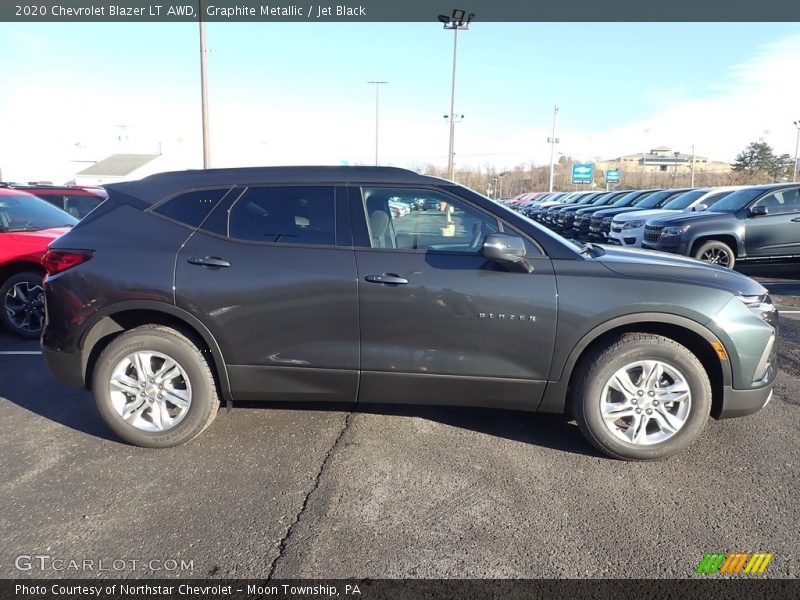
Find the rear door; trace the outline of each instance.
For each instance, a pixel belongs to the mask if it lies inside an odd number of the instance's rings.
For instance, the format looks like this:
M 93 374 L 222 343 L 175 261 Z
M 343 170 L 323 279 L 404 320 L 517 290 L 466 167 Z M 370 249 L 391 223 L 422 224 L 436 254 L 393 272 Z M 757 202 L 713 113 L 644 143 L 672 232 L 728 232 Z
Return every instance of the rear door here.
M 492 232 L 516 233 L 492 215 L 447 192 L 436 189 L 414 189 L 387 187 L 351 187 L 350 196 L 358 272 L 362 371 L 358 402 L 372 402 L 476 405 L 530 408 L 538 406 L 550 366 L 556 326 L 556 282 L 550 261 L 530 239 L 528 253 L 534 272 L 511 271 L 484 258 L 481 253 L 483 239 Z M 394 218 L 386 205 L 393 199 L 402 201 L 422 197 L 437 210 L 416 211 Z
M 220 203 L 178 253 L 176 265 L 176 303 L 206 323 L 222 348 L 235 400 L 355 401 L 358 379 L 358 315 L 355 259 L 347 219 L 346 192 L 329 185 L 277 185 L 242 188 Z M 337 207 L 340 203 L 344 219 L 337 222 Z
M 748 258 L 781 256 L 800 255 L 800 188 L 785 188 L 770 193 L 758 199 L 750 208 L 761 207 L 766 208 L 768 212 L 764 215 L 750 215 L 745 218 L 745 247 Z

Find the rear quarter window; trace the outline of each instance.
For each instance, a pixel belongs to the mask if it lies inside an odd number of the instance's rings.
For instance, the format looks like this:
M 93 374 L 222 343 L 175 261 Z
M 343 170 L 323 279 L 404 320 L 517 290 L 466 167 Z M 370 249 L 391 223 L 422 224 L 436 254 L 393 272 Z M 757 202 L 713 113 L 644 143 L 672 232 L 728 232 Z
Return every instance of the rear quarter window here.
M 230 189 L 226 187 L 185 192 L 170 199 L 155 207 L 152 212 L 169 218 L 192 227 L 198 227 L 216 205 Z

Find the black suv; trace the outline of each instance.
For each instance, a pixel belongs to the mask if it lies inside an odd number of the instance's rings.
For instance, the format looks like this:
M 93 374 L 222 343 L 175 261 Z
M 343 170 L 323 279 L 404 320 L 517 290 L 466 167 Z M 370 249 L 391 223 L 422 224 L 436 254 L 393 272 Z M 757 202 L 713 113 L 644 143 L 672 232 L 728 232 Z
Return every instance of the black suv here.
M 781 261 L 796 261 L 800 256 L 800 183 L 788 184 L 774 184 L 754 186 L 735 191 L 713 204 L 710 210 L 703 212 L 683 213 L 654 218 L 646 222 L 642 247 L 681 254 L 732 269 L 736 262 Z
M 221 400 L 334 401 L 466 405 L 573 414 L 589 441 L 610 456 L 639 460 L 663 459 L 687 447 L 701 432 L 710 414 L 721 419 L 754 413 L 769 401 L 774 381 L 777 314 L 762 286 L 743 275 L 687 259 L 638 251 L 573 244 L 479 194 L 448 181 L 394 168 L 342 167 L 228 169 L 166 173 L 108 186 L 109 199 L 54 243 L 45 257 L 46 322 L 41 345 L 48 368 L 64 383 L 93 390 L 102 418 L 124 440 L 148 447 L 170 447 L 194 438 L 213 420 Z M 409 212 L 393 218 L 388 202 L 424 199 L 441 210 Z

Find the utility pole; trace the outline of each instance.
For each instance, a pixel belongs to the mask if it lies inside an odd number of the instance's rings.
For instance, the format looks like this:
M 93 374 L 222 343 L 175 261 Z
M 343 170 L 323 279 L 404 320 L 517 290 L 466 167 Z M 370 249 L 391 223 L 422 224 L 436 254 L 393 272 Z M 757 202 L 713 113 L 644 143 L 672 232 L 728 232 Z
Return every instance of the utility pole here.
M 452 16 L 442 15 L 438 15 L 438 21 L 442 23 L 445 30 L 450 29 L 454 30 L 453 59 L 452 64 L 451 97 L 449 119 L 450 123 L 449 138 L 448 165 L 448 176 L 450 180 L 454 180 L 454 134 L 455 116 L 454 111 L 457 56 L 458 30 L 469 30 L 469 24 L 476 14 L 472 13 L 465 16 L 465 10 L 453 9 Z
M 674 153 L 674 165 L 672 181 L 672 185 L 673 189 L 675 187 L 675 183 L 677 172 L 678 156 L 679 158 L 680 153 L 676 150 Z
M 552 136 L 547 139 L 551 146 L 550 159 L 549 190 L 549 192 L 553 192 L 554 164 L 554 144 L 559 143 L 559 139 L 555 136 L 557 116 L 559 110 L 559 106 L 554 106 Z
M 691 169 L 691 178 L 690 187 L 693 188 L 695 187 L 695 144 L 692 144 L 692 148 Z
M 797 130 L 795 157 L 793 168 L 793 177 L 792 181 L 795 182 L 797 181 L 798 169 L 798 150 L 800 150 L 800 120 L 798 120 L 793 122 L 793 123 Z
M 200 67 L 201 89 L 202 138 L 203 154 L 203 168 L 210 168 L 210 154 L 209 131 L 208 108 L 207 71 L 205 33 L 205 23 L 203 19 L 203 0 L 198 0 L 198 5 L 200 16 L 199 25 Z
M 369 81 L 368 84 L 375 84 L 375 166 L 378 166 L 379 133 L 379 91 L 380 85 L 389 83 L 386 81 Z

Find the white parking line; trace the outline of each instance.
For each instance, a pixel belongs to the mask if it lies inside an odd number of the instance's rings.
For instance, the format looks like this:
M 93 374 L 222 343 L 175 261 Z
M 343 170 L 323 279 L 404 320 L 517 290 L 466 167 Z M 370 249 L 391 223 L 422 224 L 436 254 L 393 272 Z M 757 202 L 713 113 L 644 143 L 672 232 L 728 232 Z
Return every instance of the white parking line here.
M 42 351 L 0 351 L 0 355 L 40 355 Z

